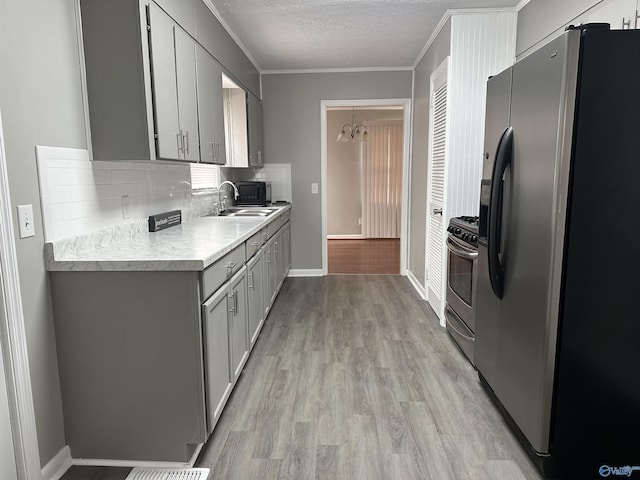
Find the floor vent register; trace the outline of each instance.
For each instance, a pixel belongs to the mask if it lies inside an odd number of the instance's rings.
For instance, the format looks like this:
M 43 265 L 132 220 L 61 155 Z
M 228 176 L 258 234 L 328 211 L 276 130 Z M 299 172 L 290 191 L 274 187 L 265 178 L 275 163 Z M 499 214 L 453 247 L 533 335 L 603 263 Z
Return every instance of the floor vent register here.
M 124 480 L 206 480 L 210 471 L 208 468 L 181 468 L 177 469 L 171 468 L 143 468 L 135 467 Z

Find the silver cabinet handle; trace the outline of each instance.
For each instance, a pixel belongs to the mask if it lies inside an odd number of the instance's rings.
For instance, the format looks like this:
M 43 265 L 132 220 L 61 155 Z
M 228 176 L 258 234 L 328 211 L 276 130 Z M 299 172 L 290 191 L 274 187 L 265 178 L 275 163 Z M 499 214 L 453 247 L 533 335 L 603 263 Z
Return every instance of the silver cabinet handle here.
M 211 157 L 213 162 L 215 163 L 216 159 L 215 148 L 215 141 L 213 142 L 209 142 L 209 143 L 211 147 Z
M 237 290 L 234 290 L 234 296 L 235 308 L 234 315 L 237 315 L 238 313 L 238 297 Z
M 235 291 L 233 291 L 229 293 L 229 297 L 231 300 L 231 305 L 229 311 L 235 315 L 235 307 L 236 303 L 235 298 Z
M 254 249 L 254 253 L 257 253 L 261 245 L 259 242 L 255 242 L 253 243 Z
M 253 281 L 254 277 L 254 273 L 252 272 L 250 272 L 248 276 L 251 281 L 249 283 L 249 287 L 251 290 L 255 290 L 255 285 Z
M 262 164 L 261 152 L 262 151 L 258 150 L 257 155 L 257 159 L 259 164 Z
M 272 251 L 268 250 L 267 249 L 265 253 L 267 254 L 267 260 L 266 258 L 267 263 L 271 263 L 271 252 Z
M 227 276 L 230 276 L 237 265 L 237 262 L 233 262 L 229 264 L 228 264 L 226 268 L 227 268 Z
M 183 141 L 186 146 L 183 147 L 183 152 L 184 150 L 185 155 L 189 153 L 189 133 L 187 130 L 183 136 Z M 186 138 L 186 142 L 185 140 Z
M 182 152 L 183 150 L 183 137 L 181 129 L 176 135 L 177 139 L 177 147 L 178 153 Z
M 436 208 L 438 209 L 433 209 L 432 213 L 434 214 L 432 215 L 442 215 L 443 209 L 441 208 Z
M 275 254 L 279 253 L 278 250 L 278 242 L 274 242 L 274 252 Z

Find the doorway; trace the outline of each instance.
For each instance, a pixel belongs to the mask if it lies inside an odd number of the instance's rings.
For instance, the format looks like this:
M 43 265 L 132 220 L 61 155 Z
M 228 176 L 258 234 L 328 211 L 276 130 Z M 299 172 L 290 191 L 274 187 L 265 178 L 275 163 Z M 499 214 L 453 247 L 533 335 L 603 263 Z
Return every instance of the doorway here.
M 394 100 L 322 101 L 322 180 L 323 274 L 406 274 L 408 177 L 408 165 L 410 102 L 406 99 Z

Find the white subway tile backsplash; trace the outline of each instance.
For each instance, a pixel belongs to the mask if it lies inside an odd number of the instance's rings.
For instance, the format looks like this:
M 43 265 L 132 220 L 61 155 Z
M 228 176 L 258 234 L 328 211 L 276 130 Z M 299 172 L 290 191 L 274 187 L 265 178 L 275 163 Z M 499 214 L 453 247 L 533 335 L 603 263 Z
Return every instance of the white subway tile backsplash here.
M 36 151 L 45 240 L 52 241 L 72 236 L 83 235 L 93 231 L 128 224 L 139 223 L 151 214 L 181 208 L 184 220 L 209 212 L 213 196 L 205 195 L 192 200 L 190 182 L 190 165 L 181 165 L 129 162 L 90 161 L 87 150 L 37 146 Z M 123 220 L 121 196 L 128 196 L 130 201 L 130 218 Z
M 36 151 L 44 229 L 45 241 L 54 241 L 72 236 L 85 235 L 93 231 L 122 226 L 139 225 L 150 215 L 170 210 L 180 209 L 183 213 L 183 221 L 198 217 L 211 211 L 212 202 L 217 201 L 217 194 L 211 193 L 193 195 L 191 189 L 191 177 L 189 165 L 161 163 L 90 161 L 87 150 L 37 146 Z M 272 199 L 291 201 L 291 164 L 269 164 L 260 169 L 221 169 L 220 180 L 267 180 L 272 182 Z M 128 196 L 130 204 L 130 218 L 123 220 L 121 196 Z

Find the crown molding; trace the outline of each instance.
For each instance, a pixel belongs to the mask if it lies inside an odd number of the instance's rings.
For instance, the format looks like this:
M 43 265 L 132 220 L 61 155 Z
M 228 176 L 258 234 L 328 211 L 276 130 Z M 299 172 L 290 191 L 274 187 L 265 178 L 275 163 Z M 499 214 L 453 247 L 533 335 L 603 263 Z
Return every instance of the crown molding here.
M 263 75 L 278 74 L 307 74 L 330 73 L 347 73 L 370 72 L 380 72 L 403 71 L 412 71 L 414 67 L 410 66 L 404 66 L 400 67 L 366 67 L 344 68 L 332 68 L 310 69 L 294 69 L 272 70 L 265 70 L 261 72 Z

